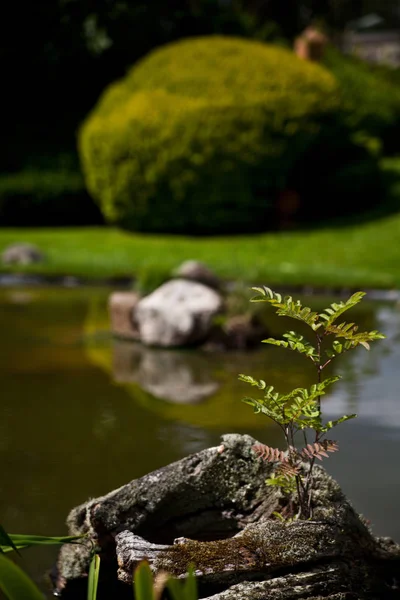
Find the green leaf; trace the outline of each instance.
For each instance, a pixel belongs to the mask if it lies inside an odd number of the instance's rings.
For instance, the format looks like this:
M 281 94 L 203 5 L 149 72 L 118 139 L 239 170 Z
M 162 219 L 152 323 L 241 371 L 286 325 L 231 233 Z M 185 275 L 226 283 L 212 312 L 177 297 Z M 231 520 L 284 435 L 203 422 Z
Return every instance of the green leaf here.
M 253 407 L 256 414 L 260 413 L 263 406 L 261 401 L 253 399 L 249 397 L 244 397 L 246 398 L 242 398 L 242 402 L 249 405 Z
M 344 415 L 338 419 L 333 421 L 329 421 L 322 426 L 320 430 L 322 432 L 326 432 L 328 431 L 339 424 L 349 420 L 357 417 L 357 414 L 353 414 L 349 415 Z
M 261 287 L 251 287 L 254 291 L 258 292 L 258 295 L 250 299 L 251 302 L 263 302 L 268 301 L 272 303 L 276 303 L 280 304 L 282 301 L 282 296 L 278 293 L 273 292 L 270 288 L 265 286 Z
M 250 376 L 242 374 L 239 374 L 238 379 L 253 386 L 255 386 L 262 390 L 265 389 L 266 385 L 265 381 L 261 380 L 257 380 Z
M 153 585 L 153 577 L 152 572 L 147 561 L 142 561 L 135 570 L 134 576 L 135 600 L 155 600 L 155 597 Z
M 277 340 L 273 338 L 269 338 L 261 341 L 262 342 L 291 349 L 300 353 L 304 354 L 313 360 L 318 358 L 318 354 L 315 348 L 301 335 L 293 331 L 289 331 L 282 336 L 288 339 L 287 341 L 283 340 Z
M 242 401 L 247 404 L 253 406 L 254 412 L 256 414 L 262 413 L 276 422 L 281 423 L 282 421 L 282 416 L 281 412 L 277 411 L 272 402 L 268 404 L 266 400 L 255 399 L 249 398 L 243 398 Z
M 197 600 L 198 596 L 197 591 L 197 583 L 196 578 L 194 574 L 194 569 L 193 565 L 189 565 L 188 573 L 184 581 L 177 580 L 170 577 L 167 582 L 168 591 L 170 592 L 171 598 L 173 600 Z
M 100 556 L 96 553 L 94 553 L 91 560 L 88 577 L 88 583 L 87 600 L 96 600 L 97 596 L 98 583 L 99 579 L 100 565 Z
M 319 317 L 318 313 L 314 312 L 313 313 L 309 307 L 303 307 L 299 301 L 294 301 L 291 296 L 287 296 L 282 299 L 281 295 L 274 292 L 269 288 L 267 286 L 251 288 L 259 293 L 259 294 L 251 299 L 252 302 L 259 302 L 263 301 L 271 304 L 275 308 L 278 315 L 290 317 L 301 321 L 307 324 L 315 331 L 321 326 L 321 323 L 317 323 Z
M 265 481 L 266 484 L 270 486 L 281 486 L 281 481 L 277 479 L 279 478 L 274 478 L 270 477 L 272 478 L 267 478 Z
M 344 322 L 338 325 L 329 325 L 326 329 L 326 334 L 334 334 L 338 338 L 345 338 L 350 343 L 346 346 L 346 350 L 352 347 L 356 347 L 358 344 L 362 344 L 385 338 L 384 335 L 375 330 L 368 332 L 361 332 L 357 333 L 359 327 L 352 323 L 348 323 Z
M 339 380 L 340 376 L 334 376 L 314 385 L 308 390 L 305 388 L 296 388 L 287 394 L 278 394 L 271 385 L 265 389 L 265 394 L 263 399 L 256 399 L 247 397 L 243 398 L 243 402 L 250 405 L 254 408 L 255 413 L 262 413 L 280 425 L 287 425 L 291 420 L 301 429 L 309 427 L 311 422 L 319 428 L 321 426 L 320 417 L 320 411 L 317 405 L 318 398 L 326 393 L 326 389 L 332 384 Z
M 360 302 L 365 295 L 365 292 L 355 292 L 346 302 L 332 303 L 329 307 L 319 314 L 319 317 L 327 322 L 323 326 L 325 329 L 334 323 L 337 318 L 346 311 L 353 307 Z
M 343 343 L 342 345 L 339 341 L 335 340 L 333 343 L 333 347 L 334 351 L 335 352 L 339 354 L 343 352 Z
M 188 570 L 188 574 L 184 586 L 185 596 L 185 600 L 197 600 L 198 596 L 197 585 L 197 581 L 196 577 L 194 573 L 194 565 L 190 565 Z
M 16 553 L 20 555 L 20 554 L 17 547 L 14 543 L 14 541 L 10 537 L 5 530 L 1 524 L 0 526 L 0 553 L 4 553 L 6 551 L 5 548 L 9 548 L 11 552 L 13 549 Z
M 266 479 L 265 482 L 268 486 L 276 486 L 281 488 L 284 493 L 290 493 L 296 491 L 296 477 L 287 475 L 278 475 L 273 472 L 271 478 Z
M 168 579 L 167 583 L 167 587 L 172 599 L 173 600 L 183 600 L 183 594 L 181 586 L 181 584 L 178 580 L 171 577 L 171 578 Z
M 272 515 L 276 517 L 276 518 L 282 522 L 285 522 L 285 519 L 282 514 L 276 511 L 272 512 Z
M 78 543 L 87 536 L 84 535 L 55 537 L 20 534 L 7 534 L 10 540 L 16 548 L 21 549 L 31 546 L 44 545 L 59 545 L 67 543 Z M 1 549 L 5 552 L 9 552 L 15 548 L 9 543 L 5 546 L 1 541 Z
M 289 347 L 288 346 L 288 342 L 286 341 L 281 340 L 277 340 L 273 338 L 270 338 L 262 340 L 262 343 L 267 343 L 272 345 L 281 346 L 285 348 Z
M 0 589 L 5 595 L 8 600 L 43 600 L 43 595 L 31 579 L 26 575 L 22 569 L 2 554 L 0 554 Z

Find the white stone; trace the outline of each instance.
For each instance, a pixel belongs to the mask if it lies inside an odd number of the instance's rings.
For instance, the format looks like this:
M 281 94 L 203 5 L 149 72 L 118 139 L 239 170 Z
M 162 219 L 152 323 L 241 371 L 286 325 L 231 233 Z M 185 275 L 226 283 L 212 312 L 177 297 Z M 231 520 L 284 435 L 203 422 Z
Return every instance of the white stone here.
M 165 283 L 151 294 L 139 301 L 134 314 L 134 319 L 139 331 L 141 341 L 146 345 L 169 347 L 190 345 L 204 340 L 211 329 L 213 317 L 218 313 L 222 306 L 221 296 L 214 290 L 200 283 L 181 279 L 177 279 Z
M 44 261 L 44 256 L 40 249 L 33 244 L 25 243 L 15 243 L 8 246 L 2 253 L 1 258 L 3 264 L 9 265 L 13 264 L 20 265 L 27 265 Z

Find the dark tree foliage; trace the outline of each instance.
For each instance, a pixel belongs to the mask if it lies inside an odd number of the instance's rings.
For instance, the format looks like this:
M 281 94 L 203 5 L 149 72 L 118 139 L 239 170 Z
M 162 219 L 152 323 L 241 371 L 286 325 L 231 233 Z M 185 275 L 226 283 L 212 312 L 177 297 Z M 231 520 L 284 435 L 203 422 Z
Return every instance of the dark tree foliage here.
M 38 2 L 7 2 L 0 24 L 0 62 L 3 78 L 13 84 L 6 95 L 15 99 L 23 88 L 28 89 L 28 83 L 36 83 L 35 88 L 41 90 L 40 105 L 48 107 L 55 93 L 60 90 L 65 103 L 73 109 L 93 100 L 101 89 L 114 78 L 123 75 L 127 67 L 153 48 L 174 40 L 195 35 L 218 33 L 268 39 L 282 36 L 290 40 L 314 19 L 321 18 L 330 26 L 341 28 L 347 22 L 371 11 L 383 13 L 389 24 L 391 19 L 397 19 L 400 8 L 400 2 L 391 0 L 169 0 L 119 0 L 42 0 Z M 45 100 L 50 89 L 50 96 Z
M 2 76 L 3 128 L 7 151 L 1 149 L 3 170 L 21 168 L 21 156 L 41 156 L 47 147 L 47 153 L 56 151 L 59 145 L 66 149 L 75 147 L 74 137 L 77 126 L 93 105 L 102 89 L 111 81 L 124 75 L 128 67 L 155 47 L 181 38 L 206 34 L 218 33 L 268 40 L 286 39 L 288 44 L 306 26 L 315 19 L 323 19 L 328 27 L 341 28 L 348 21 L 370 11 L 384 13 L 389 23 L 399 9 L 399 2 L 391 0 L 120 0 L 49 0 L 19 2 L 8 0 L 4 6 L 0 23 L 0 67 Z

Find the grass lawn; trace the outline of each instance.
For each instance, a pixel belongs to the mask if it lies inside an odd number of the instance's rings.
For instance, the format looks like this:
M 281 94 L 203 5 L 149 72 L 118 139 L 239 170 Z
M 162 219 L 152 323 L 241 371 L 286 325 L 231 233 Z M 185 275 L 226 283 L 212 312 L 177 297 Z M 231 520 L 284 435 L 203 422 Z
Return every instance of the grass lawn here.
M 44 263 L 23 268 L 0 267 L 2 272 L 25 272 L 52 275 L 71 275 L 92 278 L 103 278 L 125 276 L 137 276 L 150 288 L 184 260 L 197 259 L 205 262 L 222 277 L 242 280 L 252 284 L 333 286 L 357 288 L 400 288 L 400 213 L 361 224 L 307 231 L 284 232 L 228 237 L 200 238 L 130 234 L 114 228 L 26 229 L 0 229 L 0 252 L 10 243 L 21 241 L 37 244 L 47 255 Z

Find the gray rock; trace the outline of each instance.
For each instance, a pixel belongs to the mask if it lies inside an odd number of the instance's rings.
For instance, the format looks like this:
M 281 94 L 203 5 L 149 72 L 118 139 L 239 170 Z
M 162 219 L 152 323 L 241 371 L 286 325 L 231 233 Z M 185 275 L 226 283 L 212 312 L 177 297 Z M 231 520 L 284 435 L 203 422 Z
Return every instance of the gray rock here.
M 70 534 L 87 533 L 89 540 L 101 549 L 103 576 L 115 577 L 115 561 L 117 557 L 119 580 L 131 584 L 132 570 L 145 557 L 154 572 L 168 571 L 177 577 L 184 577 L 188 564 L 194 562 L 203 597 L 212 600 L 287 600 L 321 598 L 332 600 L 398 598 L 400 563 L 400 547 L 390 540 L 375 538 L 346 499 L 337 483 L 320 467 L 316 467 L 313 483 L 313 520 L 282 522 L 272 518 L 273 512 L 288 505 L 277 488 L 265 486 L 265 478 L 271 475 L 274 466 L 255 457 L 251 447 L 256 443 L 250 436 L 224 435 L 220 446 L 204 450 L 134 481 L 105 496 L 90 501 L 72 511 L 68 519 Z M 70 546 L 62 547 L 59 558 L 60 589 L 67 581 L 87 575 L 91 546 Z
M 222 306 L 222 300 L 219 294 L 210 288 L 200 283 L 177 279 L 164 284 L 148 296 L 140 300 L 134 312 L 134 317 L 142 342 L 147 345 L 169 347 L 184 346 L 198 343 L 204 340 L 211 329 L 213 318 L 220 310 Z
M 29 265 L 35 263 L 44 261 L 44 255 L 39 248 L 32 244 L 24 243 L 15 243 L 8 246 L 2 253 L 2 262 L 6 265 Z
M 113 345 L 113 372 L 115 381 L 119 383 L 135 383 L 155 397 L 169 402 L 186 404 L 199 402 L 215 393 L 220 385 L 212 378 L 211 366 L 207 358 L 191 351 L 169 350 L 149 348 L 139 344 L 130 344 L 116 341 Z
M 196 260 L 187 260 L 174 270 L 173 276 L 188 279 L 202 283 L 216 289 L 220 288 L 220 279 L 203 263 Z
M 108 306 L 112 333 L 119 337 L 136 340 L 139 339 L 139 332 L 133 318 L 134 310 L 139 301 L 140 297 L 137 293 L 128 291 L 126 292 L 115 292 L 110 295 L 108 302 Z

